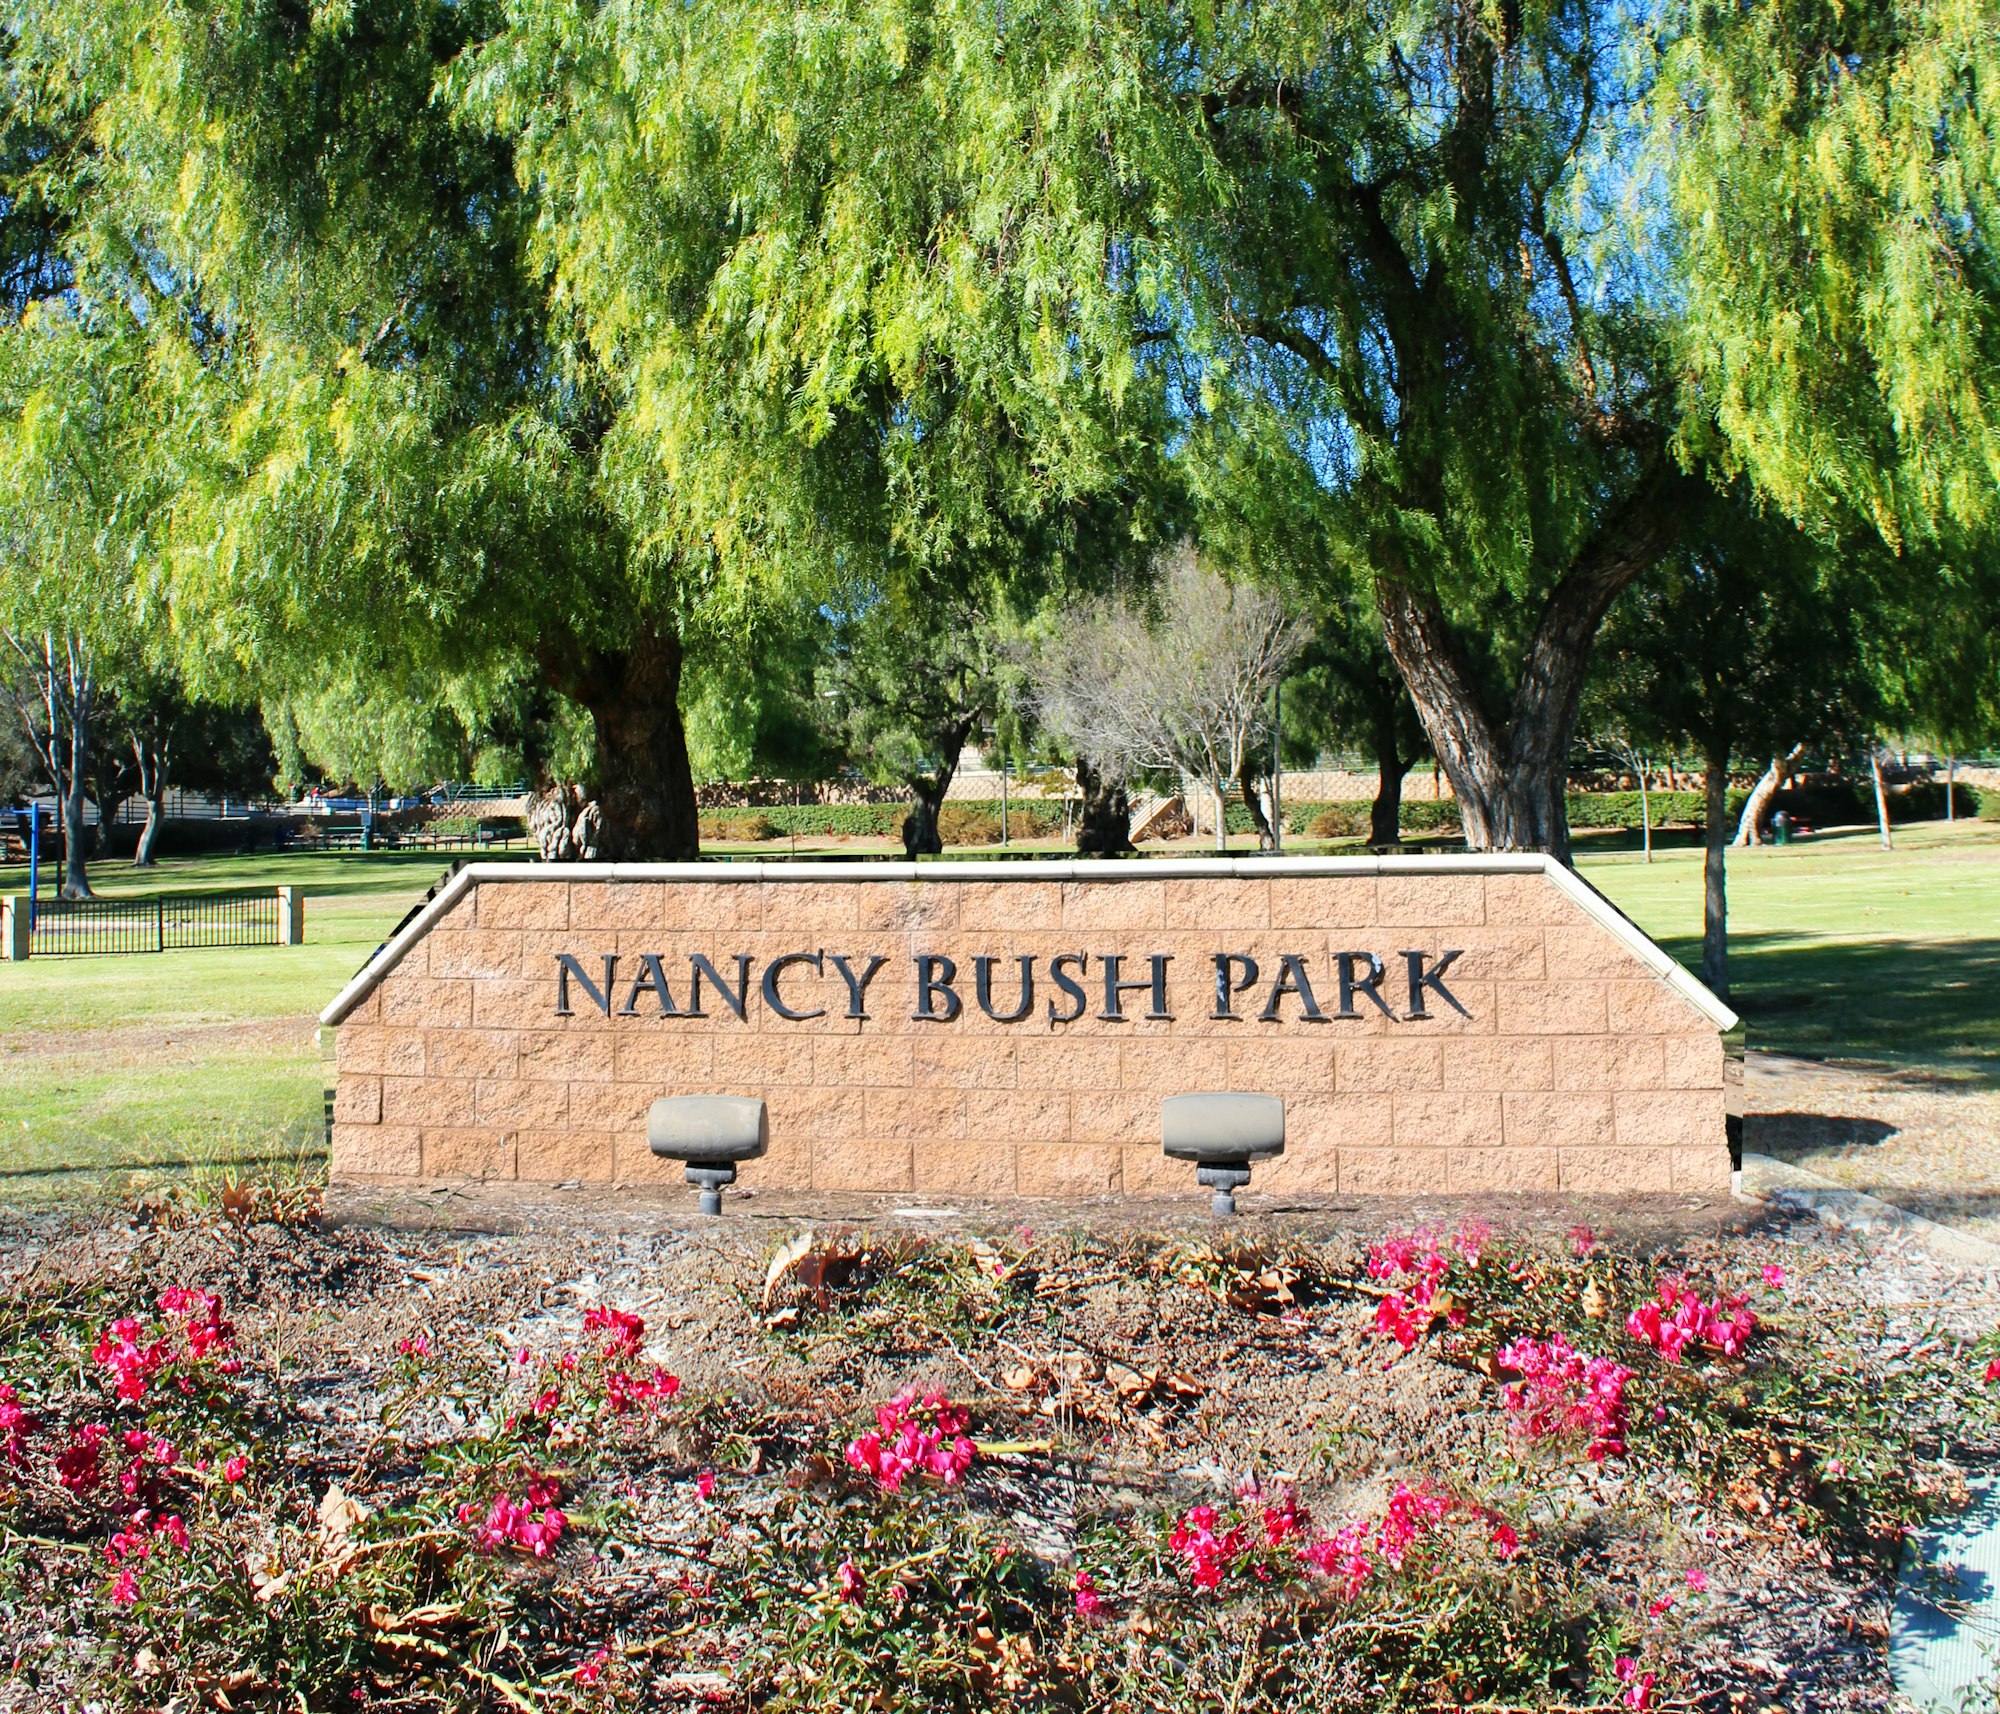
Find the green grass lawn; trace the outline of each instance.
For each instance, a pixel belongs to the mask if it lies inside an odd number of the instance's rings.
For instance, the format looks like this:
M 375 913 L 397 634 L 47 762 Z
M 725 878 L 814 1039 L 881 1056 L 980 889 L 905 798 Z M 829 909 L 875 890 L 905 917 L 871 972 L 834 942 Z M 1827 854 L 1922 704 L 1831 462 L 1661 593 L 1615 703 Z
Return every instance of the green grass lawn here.
M 87 1179 L 122 1191 L 150 1178 L 277 1161 L 308 1161 L 323 1152 L 324 1078 L 314 1017 L 444 870 L 437 855 L 357 854 L 173 859 L 146 873 L 117 862 L 94 867 L 93 886 L 103 895 L 294 885 L 306 894 L 306 943 L 299 947 L 220 948 L 118 956 L 50 958 L 0 966 L 0 1196 L 47 1201 Z M 25 888 L 25 874 L 0 868 L 0 892 Z
M 2000 824 L 1964 822 L 1898 827 L 1893 850 L 1883 851 L 1871 831 L 1827 835 L 1791 845 L 1730 852 L 1728 864 L 1731 1002 L 1744 1016 L 1750 1046 L 1809 1056 L 1928 1068 L 1958 1080 L 2000 1081 Z M 1623 910 L 1691 968 L 1698 968 L 1702 909 L 1701 852 L 1684 844 L 1659 851 L 1647 865 L 1636 850 L 1582 846 L 1578 869 Z
M 104 894 L 292 884 L 307 895 L 306 945 L 55 959 L 0 966 L 0 1196 L 42 1201 L 101 1185 L 122 1193 L 152 1178 L 280 1161 L 310 1161 L 322 1148 L 325 1081 L 314 1017 L 444 871 L 435 854 L 354 853 L 170 860 L 149 874 L 106 863 L 92 877 Z M 1753 1047 L 1930 1068 L 1953 1078 L 2000 1082 L 2000 825 L 1965 823 L 1898 829 L 1896 850 L 1883 853 L 1869 834 L 1834 834 L 1789 847 L 1733 853 L 1730 862 L 1733 1001 L 1744 1014 Z M 1582 873 L 1689 965 L 1698 962 L 1701 903 L 1700 852 L 1685 844 L 1661 848 L 1647 865 L 1627 841 L 1595 839 L 1580 850 Z M 0 892 L 25 885 L 19 869 L 0 871 Z

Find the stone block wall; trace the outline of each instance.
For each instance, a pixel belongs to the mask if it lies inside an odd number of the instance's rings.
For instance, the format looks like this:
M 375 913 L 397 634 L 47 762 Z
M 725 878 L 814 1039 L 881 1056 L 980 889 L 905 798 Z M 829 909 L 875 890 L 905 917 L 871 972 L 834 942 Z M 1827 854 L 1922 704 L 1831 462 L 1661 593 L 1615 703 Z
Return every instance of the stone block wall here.
M 754 1094 L 769 1104 L 770 1154 L 742 1170 L 744 1185 L 928 1195 L 1191 1195 L 1193 1170 L 1159 1153 L 1159 1101 L 1169 1094 L 1221 1088 L 1276 1093 L 1287 1101 L 1287 1154 L 1256 1169 L 1256 1191 L 1340 1195 L 1447 1191 L 1720 1192 L 1728 1187 L 1722 1030 L 1733 1019 L 1575 877 L 1533 858 L 893 865 L 471 866 L 364 971 L 324 1016 L 338 1026 L 332 1172 L 341 1181 L 679 1182 L 681 1168 L 647 1152 L 644 1115 L 659 1095 Z M 997 1021 L 1021 1005 L 1021 959 L 1031 959 L 1032 1003 L 1019 1022 Z M 1228 1014 L 1218 1017 L 1217 955 L 1227 956 Z M 882 958 L 857 1001 L 850 979 Z M 1149 983 L 1160 957 L 1166 1017 Z M 991 959 L 984 1006 L 975 973 Z M 723 997 L 741 982 L 742 1015 Z

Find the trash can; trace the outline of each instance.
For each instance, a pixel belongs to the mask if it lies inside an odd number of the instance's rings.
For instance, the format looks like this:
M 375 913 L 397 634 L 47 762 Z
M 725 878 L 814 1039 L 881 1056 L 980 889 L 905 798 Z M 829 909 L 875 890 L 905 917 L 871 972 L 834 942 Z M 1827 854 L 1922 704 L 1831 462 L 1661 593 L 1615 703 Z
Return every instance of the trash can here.
M 1771 824 L 1774 844 L 1787 845 L 1791 843 L 1792 825 L 1788 812 L 1781 810 L 1773 815 Z

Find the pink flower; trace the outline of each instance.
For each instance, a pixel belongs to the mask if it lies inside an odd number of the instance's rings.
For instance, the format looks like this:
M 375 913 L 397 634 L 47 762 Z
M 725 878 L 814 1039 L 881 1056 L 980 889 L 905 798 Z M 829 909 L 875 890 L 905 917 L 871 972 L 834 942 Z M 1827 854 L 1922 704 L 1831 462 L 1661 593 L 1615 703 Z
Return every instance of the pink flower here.
M 1708 1586 L 1708 1580 L 1704 1571 L 1699 1568 L 1690 1568 L 1685 1575 L 1685 1584 L 1691 1590 L 1697 1592 L 1705 1591 Z
M 1776 1264 L 1766 1264 L 1762 1267 L 1761 1274 L 1765 1284 L 1774 1289 L 1782 1288 L 1785 1284 L 1786 1278 L 1784 1269 Z
M 1433 1528 L 1449 1511 L 1450 1503 L 1445 1497 L 1431 1493 L 1424 1485 L 1414 1489 L 1400 1482 L 1392 1496 L 1378 1534 L 1378 1541 L 1383 1556 L 1393 1568 L 1400 1569 L 1406 1553 L 1419 1536 Z
M 1520 1538 L 1518 1532 L 1509 1523 L 1497 1522 L 1491 1528 L 1491 1541 L 1499 1557 L 1504 1561 L 1510 1560 L 1517 1555 L 1520 1549 Z
M 110 1597 L 114 1605 L 128 1608 L 138 1600 L 139 1586 L 136 1573 L 129 1567 L 120 1571 L 111 1588 Z
M 1568 1237 L 1574 1253 L 1580 1258 L 1585 1257 L 1592 1253 L 1597 1246 L 1598 1240 L 1594 1231 L 1588 1224 L 1577 1224 L 1569 1230 Z
M 1503 1388 L 1502 1399 L 1514 1430 L 1530 1442 L 1569 1436 L 1587 1437 L 1587 1455 L 1594 1463 L 1625 1451 L 1626 1410 L 1624 1392 L 1631 1371 L 1605 1357 L 1583 1358 L 1558 1332 L 1545 1341 L 1528 1338 L 1517 1340 L 1497 1353 L 1500 1364 L 1520 1372 L 1522 1379 Z
M 1988 1384 L 2000 1377 L 2000 1356 L 1988 1361 L 1984 1373 L 1984 1382 Z
M 1368 1533 L 1366 1522 L 1349 1518 L 1331 1535 L 1315 1539 L 1301 1550 L 1301 1559 L 1309 1569 L 1335 1583 L 1344 1598 L 1354 1599 L 1372 1572 L 1372 1562 L 1364 1550 Z
M 587 1311 L 584 1320 L 585 1331 L 608 1331 L 612 1336 L 602 1349 L 606 1358 L 629 1356 L 637 1352 L 644 1338 L 645 1323 L 638 1315 L 606 1306 L 598 1306 Z
M 398 1341 L 395 1348 L 398 1354 L 407 1357 L 421 1357 L 429 1355 L 430 1347 L 428 1336 L 420 1334 Z
M 646 1403 L 664 1403 L 676 1396 L 681 1386 L 679 1378 L 660 1368 L 655 1368 L 651 1377 L 646 1379 L 636 1378 L 621 1370 L 609 1370 L 606 1376 L 606 1397 L 608 1407 L 613 1414 L 622 1414 Z
M 1652 1691 L 1657 1676 L 1651 1672 L 1641 1673 L 1633 1660 L 1628 1657 L 1619 1657 L 1614 1664 L 1614 1676 L 1618 1682 L 1628 1687 L 1621 1699 L 1626 1706 L 1635 1710 L 1649 1709 L 1652 1705 Z
M 1072 1585 L 1076 1613 L 1081 1618 L 1088 1619 L 1098 1617 L 1103 1611 L 1103 1602 L 1089 1570 L 1078 1570 Z
M 1662 1595 L 1649 1602 L 1647 1609 L 1649 1618 L 1657 1620 L 1673 1608 L 1674 1602 L 1671 1596 Z
M 609 1653 L 607 1649 L 600 1648 L 574 1670 L 573 1679 L 575 1683 L 587 1685 L 596 1683 L 605 1665 L 609 1659 Z
M 567 1527 L 567 1518 L 557 1505 L 561 1489 L 557 1478 L 528 1475 L 525 1498 L 517 1500 L 503 1494 L 494 1498 L 483 1521 L 473 1530 L 476 1545 L 491 1552 L 510 1546 L 524 1549 L 539 1559 L 550 1555 Z M 468 1503 L 459 1508 L 460 1521 L 471 1523 L 478 1515 L 476 1508 Z
M 225 1480 L 232 1484 L 236 1484 L 242 1482 L 249 1469 L 249 1460 L 246 1456 L 238 1455 L 232 1457 L 225 1462 L 222 1472 Z
M 10 1385 L 0 1384 L 0 1446 L 10 1464 L 18 1466 L 24 1461 L 28 1439 L 40 1426 L 38 1419 L 30 1415 L 20 1406 L 18 1392 Z
M 1197 1506 L 1188 1509 L 1169 1533 L 1169 1548 L 1186 1562 L 1194 1588 L 1211 1591 L 1220 1587 L 1230 1566 L 1242 1553 L 1244 1542 L 1241 1527 L 1233 1527 L 1218 1535 L 1219 1513 L 1211 1506 Z
M 1263 1507 L 1262 1518 L 1267 1544 L 1273 1548 L 1282 1547 L 1287 1540 L 1304 1532 L 1310 1522 L 1297 1506 L 1296 1497 L 1290 1486 L 1282 1490 L 1278 1503 Z
M 56 1455 L 55 1462 L 58 1483 L 76 1495 L 82 1495 L 94 1489 L 102 1479 L 102 1445 L 108 1437 L 108 1429 L 102 1424 L 87 1424 L 76 1431 L 70 1442 Z
M 914 1389 L 907 1389 L 876 1409 L 878 1428 L 857 1438 L 845 1448 L 850 1466 L 867 1472 L 883 1492 L 898 1493 L 906 1476 L 929 1474 L 949 1486 L 960 1482 L 976 1457 L 976 1445 L 961 1432 L 969 1423 L 969 1413 L 933 1391 L 917 1404 Z
M 1382 1240 L 1371 1249 L 1366 1271 L 1377 1280 L 1408 1280 L 1379 1301 L 1375 1319 L 1378 1331 L 1393 1337 L 1405 1352 L 1412 1350 L 1441 1316 L 1449 1326 L 1457 1327 L 1465 1324 L 1466 1311 L 1446 1294 L 1444 1309 L 1437 1307 L 1438 1293 L 1452 1265 L 1452 1256 L 1438 1247 L 1431 1235 L 1397 1235 Z M 1482 1224 L 1468 1228 L 1476 1241 L 1469 1251 L 1460 1250 L 1470 1264 L 1477 1265 L 1477 1243 L 1491 1234 Z
M 835 1572 L 840 1600 L 858 1604 L 864 1599 L 865 1581 L 863 1575 L 852 1559 L 848 1557 L 843 1560 Z
M 1758 1324 L 1742 1295 L 1723 1296 L 1708 1304 L 1680 1278 L 1666 1277 L 1657 1282 L 1655 1298 L 1636 1307 L 1627 1318 L 1627 1330 L 1631 1336 L 1652 1347 L 1669 1363 L 1678 1364 L 1689 1345 L 1707 1343 L 1731 1358 L 1740 1354 Z
M 716 1487 L 716 1476 L 712 1470 L 705 1469 L 698 1473 L 695 1484 L 700 1498 L 705 1501 L 712 1498 Z

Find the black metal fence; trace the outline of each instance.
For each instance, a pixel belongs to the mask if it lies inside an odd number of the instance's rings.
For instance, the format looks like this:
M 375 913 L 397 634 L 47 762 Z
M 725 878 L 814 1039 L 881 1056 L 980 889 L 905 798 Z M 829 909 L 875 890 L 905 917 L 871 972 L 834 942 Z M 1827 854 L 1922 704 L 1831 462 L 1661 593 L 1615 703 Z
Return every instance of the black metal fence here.
M 280 944 L 279 900 L 275 889 L 154 895 L 150 897 L 39 901 L 35 908 L 32 957 L 165 951 L 185 948 Z

